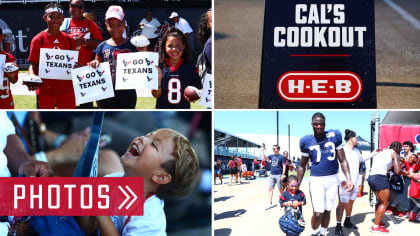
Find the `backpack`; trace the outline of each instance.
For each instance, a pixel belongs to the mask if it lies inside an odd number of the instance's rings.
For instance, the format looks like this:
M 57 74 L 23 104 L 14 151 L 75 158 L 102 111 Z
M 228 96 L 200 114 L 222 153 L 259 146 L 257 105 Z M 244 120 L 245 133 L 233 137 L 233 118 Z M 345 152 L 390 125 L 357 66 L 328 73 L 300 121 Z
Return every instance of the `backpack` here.
M 395 175 L 395 173 L 389 180 L 390 185 L 392 190 L 397 193 L 403 193 L 404 191 L 404 182 L 403 178 L 399 175 Z

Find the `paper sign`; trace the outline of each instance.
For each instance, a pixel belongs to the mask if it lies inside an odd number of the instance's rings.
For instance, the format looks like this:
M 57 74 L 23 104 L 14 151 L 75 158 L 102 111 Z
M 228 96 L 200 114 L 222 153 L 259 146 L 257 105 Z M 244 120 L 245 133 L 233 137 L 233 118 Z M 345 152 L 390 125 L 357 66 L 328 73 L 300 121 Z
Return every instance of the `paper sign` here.
M 5 63 L 6 57 L 6 55 L 2 54 L 0 54 L 0 68 L 1 78 L 3 75 L 3 68 Z
M 208 108 L 212 108 L 213 98 L 213 87 L 212 74 L 205 73 L 203 80 L 203 88 L 201 93 L 201 97 L 199 103 L 199 104 Z
M 298 1 L 290 0 L 279 1 L 275 0 L 266 0 L 265 9 L 263 47 L 259 107 L 266 108 L 376 108 L 375 30 L 374 23 L 374 1 L 368 0 L 360 0 L 356 1 L 346 0 L 339 1 L 331 0 L 302 0 Z
M 77 61 L 78 63 L 78 51 L 68 50 L 52 49 L 40 48 L 39 72 L 39 77 L 45 79 L 50 79 L 71 80 L 72 78 L 71 71 Z
M 120 90 L 127 89 L 143 88 L 146 89 L 158 89 L 158 70 L 155 66 L 159 65 L 158 53 L 152 52 L 137 52 L 133 53 L 124 53 L 118 54 L 117 60 L 116 83 L 116 89 Z
M 76 100 L 76 104 L 81 104 L 94 101 L 101 100 L 107 98 L 114 97 L 114 93 L 112 83 L 112 78 L 110 72 L 110 67 L 108 62 L 103 62 L 105 63 L 100 63 L 99 67 L 95 69 L 89 66 L 82 67 L 75 69 L 71 70 L 73 86 Z

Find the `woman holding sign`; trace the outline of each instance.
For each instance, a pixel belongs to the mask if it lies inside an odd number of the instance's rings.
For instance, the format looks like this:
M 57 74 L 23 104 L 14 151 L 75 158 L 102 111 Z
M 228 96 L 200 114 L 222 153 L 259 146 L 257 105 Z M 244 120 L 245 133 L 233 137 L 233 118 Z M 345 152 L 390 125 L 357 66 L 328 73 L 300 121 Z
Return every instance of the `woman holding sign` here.
M 42 31 L 31 40 L 30 53 L 28 60 L 30 64 L 28 71 L 29 75 L 34 75 L 38 76 L 41 56 L 50 58 L 55 55 L 41 55 L 40 50 L 44 48 L 67 50 L 74 50 L 76 46 L 75 41 L 66 34 L 60 31 L 60 27 L 64 19 L 63 9 L 58 3 L 53 3 L 46 5 L 44 15 L 43 17 L 47 24 L 48 28 Z M 30 87 L 28 84 L 29 90 L 35 90 L 39 88 L 38 104 L 40 109 L 53 109 L 56 107 L 60 109 L 74 109 L 76 108 L 72 82 L 71 80 L 55 79 L 42 79 L 42 82 L 37 85 L 32 84 Z M 61 63 L 53 63 L 54 66 L 61 66 Z
M 125 15 L 122 8 L 114 5 L 109 7 L 105 16 L 105 23 L 108 31 L 111 36 L 111 38 L 100 43 L 97 48 L 95 59 L 87 64 L 95 68 L 98 67 L 100 62 L 109 62 L 110 66 L 112 79 L 114 88 L 115 88 L 117 57 L 118 53 L 123 53 L 136 52 L 136 47 L 131 44 L 129 40 L 123 37 L 125 26 L 124 19 Z M 114 90 L 115 97 L 104 99 L 97 102 L 99 107 L 103 109 L 135 109 L 137 98 L 136 89 L 131 89 L 127 90 Z
M 93 50 L 97 47 L 99 43 L 103 41 L 103 38 L 99 29 L 95 22 L 90 20 L 83 17 L 83 13 L 85 9 L 84 0 L 72 0 L 69 5 L 69 9 L 71 18 L 66 18 L 61 26 L 61 30 L 66 33 L 75 40 L 76 44 L 76 48 L 79 52 L 78 63 L 81 66 L 86 66 L 88 62 L 94 59 L 94 55 Z M 88 103 L 80 104 L 80 108 L 93 108 L 93 103 L 92 102 Z

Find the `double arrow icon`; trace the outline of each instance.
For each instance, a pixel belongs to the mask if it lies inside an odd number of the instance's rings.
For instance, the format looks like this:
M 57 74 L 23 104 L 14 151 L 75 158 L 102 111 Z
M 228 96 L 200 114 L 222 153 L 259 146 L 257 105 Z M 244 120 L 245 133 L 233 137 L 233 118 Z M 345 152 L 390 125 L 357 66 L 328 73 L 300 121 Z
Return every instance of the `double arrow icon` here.
M 118 187 L 123 194 L 125 195 L 126 199 L 122 202 L 118 208 L 120 210 L 126 203 L 130 198 L 130 195 L 127 194 L 121 186 L 118 186 Z M 136 200 L 138 198 L 137 195 L 135 195 L 133 191 L 126 185 L 125 187 L 127 191 L 128 190 L 134 198 L 131 201 L 125 208 L 128 209 Z

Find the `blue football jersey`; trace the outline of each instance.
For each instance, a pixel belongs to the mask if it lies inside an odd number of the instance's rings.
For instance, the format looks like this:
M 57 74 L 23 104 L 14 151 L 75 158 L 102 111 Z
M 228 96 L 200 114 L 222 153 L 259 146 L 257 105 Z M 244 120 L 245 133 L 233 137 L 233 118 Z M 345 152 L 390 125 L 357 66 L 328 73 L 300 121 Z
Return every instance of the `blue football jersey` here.
M 201 90 L 202 86 L 201 81 L 199 76 L 197 70 L 194 65 L 180 61 L 176 67 L 172 66 L 168 60 L 167 62 L 167 66 L 161 67 L 162 71 L 162 81 L 161 85 L 162 93 L 158 99 L 157 97 L 156 106 L 157 109 L 190 109 L 190 104 L 184 97 L 184 89 L 188 86 L 193 86 Z
M 310 158 L 312 163 L 311 168 L 311 176 L 326 176 L 336 174 L 338 173 L 339 164 L 336 155 L 336 150 L 342 149 L 342 136 L 339 130 L 329 130 L 325 132 L 324 138 L 318 139 L 313 136 L 315 135 L 307 135 L 300 139 L 300 147 L 303 158 L 304 157 Z

